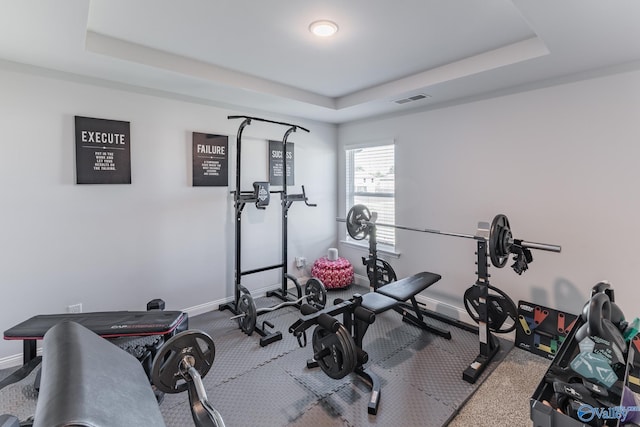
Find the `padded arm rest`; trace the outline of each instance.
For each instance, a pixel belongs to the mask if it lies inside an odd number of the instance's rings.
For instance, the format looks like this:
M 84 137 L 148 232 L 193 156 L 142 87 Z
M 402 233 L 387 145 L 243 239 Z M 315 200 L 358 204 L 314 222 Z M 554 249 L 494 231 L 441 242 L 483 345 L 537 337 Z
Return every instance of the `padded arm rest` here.
M 62 322 L 52 327 L 44 336 L 41 387 L 36 409 L 34 427 L 83 426 L 100 427 L 145 426 L 165 426 L 158 404 L 142 366 L 134 357 L 75 322 Z

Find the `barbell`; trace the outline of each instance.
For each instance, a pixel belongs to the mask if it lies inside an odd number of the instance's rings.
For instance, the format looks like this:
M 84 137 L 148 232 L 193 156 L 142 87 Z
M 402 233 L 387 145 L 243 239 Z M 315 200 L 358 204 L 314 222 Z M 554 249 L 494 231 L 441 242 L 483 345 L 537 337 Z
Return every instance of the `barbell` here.
M 209 401 L 202 381 L 211 368 L 215 359 L 215 345 L 213 340 L 208 334 L 198 330 L 186 330 L 170 338 L 161 348 L 155 357 L 151 371 L 151 380 L 158 389 L 166 393 L 178 393 L 188 390 L 192 416 L 196 426 L 225 427 L 224 421 L 220 413 L 213 407 Z
M 309 304 L 318 308 L 324 308 L 327 296 L 326 288 L 318 278 L 310 278 L 305 285 L 305 294 L 296 300 L 283 302 L 275 306 L 261 308 L 257 308 L 254 299 L 248 292 L 244 292 L 237 304 L 236 309 L 238 314 L 229 319 L 237 319 L 240 327 L 245 334 L 251 335 L 255 329 L 257 321 L 257 316 L 265 313 L 274 311 L 287 306 L 294 306 L 300 304 L 304 299 Z
M 511 252 L 520 255 L 523 250 L 526 258 L 531 258 L 528 249 L 534 249 L 561 253 L 561 246 L 557 245 L 519 240 L 513 238 L 508 218 L 503 214 L 496 215 L 492 222 L 488 239 L 482 236 L 424 228 L 417 228 L 394 224 L 380 223 L 376 222 L 377 218 L 377 212 L 372 214 L 365 205 L 357 204 L 350 209 L 346 218 L 336 218 L 337 221 L 346 223 L 348 233 L 354 240 L 363 240 L 369 236 L 373 227 L 383 227 L 463 238 L 477 240 L 488 240 L 490 256 L 493 265 L 498 268 L 504 267 Z M 514 265 L 514 269 L 520 274 L 526 269 L 526 261 L 523 265 Z

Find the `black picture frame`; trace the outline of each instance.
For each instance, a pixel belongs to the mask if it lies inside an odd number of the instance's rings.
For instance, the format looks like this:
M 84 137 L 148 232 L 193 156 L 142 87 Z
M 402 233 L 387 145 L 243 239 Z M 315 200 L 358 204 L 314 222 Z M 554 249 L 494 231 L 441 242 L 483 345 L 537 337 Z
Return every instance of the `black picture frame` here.
M 269 181 L 270 185 L 279 186 L 283 185 L 282 141 L 277 141 L 269 140 Z M 294 143 L 290 142 L 287 142 L 286 149 L 286 162 L 287 186 L 295 185 L 294 156 Z
M 228 136 L 203 133 L 197 132 L 192 132 L 192 186 L 228 186 Z
M 130 130 L 130 122 L 80 116 L 75 116 L 76 175 L 76 184 L 131 184 Z

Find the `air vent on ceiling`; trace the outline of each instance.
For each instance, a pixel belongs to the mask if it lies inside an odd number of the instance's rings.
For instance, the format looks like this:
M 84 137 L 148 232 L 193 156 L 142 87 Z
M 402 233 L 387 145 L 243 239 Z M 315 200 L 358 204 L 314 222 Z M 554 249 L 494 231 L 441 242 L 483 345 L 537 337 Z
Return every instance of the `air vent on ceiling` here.
M 409 97 L 396 100 L 392 101 L 398 104 L 403 104 L 429 98 L 432 96 L 426 94 L 417 94 Z

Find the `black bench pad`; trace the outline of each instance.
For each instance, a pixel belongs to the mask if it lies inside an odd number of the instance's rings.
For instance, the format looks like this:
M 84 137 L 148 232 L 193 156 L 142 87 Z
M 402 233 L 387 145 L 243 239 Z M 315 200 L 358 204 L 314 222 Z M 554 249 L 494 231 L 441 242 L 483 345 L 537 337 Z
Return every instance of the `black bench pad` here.
M 157 335 L 163 335 L 171 332 L 186 319 L 187 315 L 180 311 L 157 311 L 116 311 L 102 312 L 72 313 L 45 315 L 37 315 L 9 329 L 4 332 L 4 339 L 9 340 L 41 339 L 50 327 L 64 321 L 69 321 L 78 323 L 105 338 L 111 337 Z
M 378 288 L 377 292 L 381 294 L 392 298 L 400 302 L 403 302 L 408 300 L 435 283 L 441 279 L 441 275 L 429 272 L 422 272 L 417 274 L 391 283 Z
M 142 367 L 136 358 L 77 323 L 71 322 L 62 322 L 50 328 L 44 338 L 42 372 L 40 392 L 36 408 L 34 427 L 42 426 L 90 426 L 94 427 L 151 426 L 165 426 L 157 401 Z
M 362 301 L 361 306 L 377 314 L 381 313 L 388 310 L 397 304 L 399 304 L 397 300 L 375 292 L 369 292 L 369 293 L 362 295 Z

